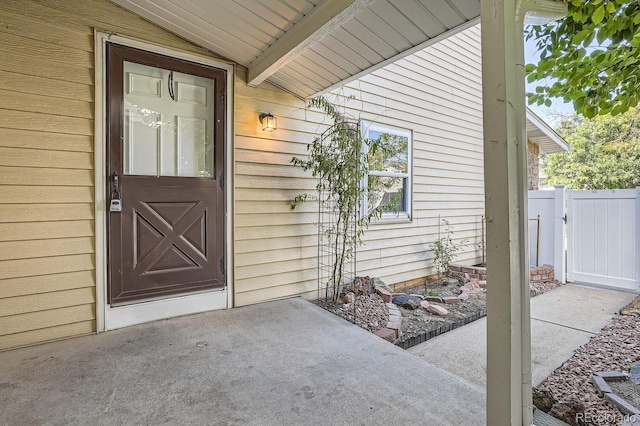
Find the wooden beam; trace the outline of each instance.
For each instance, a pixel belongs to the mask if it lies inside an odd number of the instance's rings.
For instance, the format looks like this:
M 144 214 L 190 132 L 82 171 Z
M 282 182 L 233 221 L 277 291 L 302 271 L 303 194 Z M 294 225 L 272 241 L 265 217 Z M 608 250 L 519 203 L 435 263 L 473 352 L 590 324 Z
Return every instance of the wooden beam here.
M 331 33 L 371 4 L 375 0 L 325 0 L 299 21 L 288 31 L 268 48 L 250 64 L 247 76 L 247 84 L 251 86 L 257 86 L 306 50 Z

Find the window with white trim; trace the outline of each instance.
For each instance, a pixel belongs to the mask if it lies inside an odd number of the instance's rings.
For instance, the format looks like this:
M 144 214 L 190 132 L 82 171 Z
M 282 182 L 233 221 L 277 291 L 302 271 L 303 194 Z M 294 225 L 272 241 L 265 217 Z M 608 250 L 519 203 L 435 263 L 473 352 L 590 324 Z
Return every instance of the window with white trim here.
M 412 206 L 412 184 L 411 180 L 412 172 L 412 131 L 372 124 L 363 124 L 363 136 L 368 140 L 377 142 L 381 149 L 371 149 L 365 143 L 366 156 L 370 172 L 364 177 L 364 185 L 367 189 L 362 211 L 368 214 L 378 207 L 382 207 L 382 218 L 411 218 Z

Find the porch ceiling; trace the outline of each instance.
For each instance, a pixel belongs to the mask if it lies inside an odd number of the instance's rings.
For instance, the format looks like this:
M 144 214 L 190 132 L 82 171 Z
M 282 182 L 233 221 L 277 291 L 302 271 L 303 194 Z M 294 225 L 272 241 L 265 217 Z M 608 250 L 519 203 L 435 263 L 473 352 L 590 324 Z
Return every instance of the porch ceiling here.
M 400 1 L 384 0 L 110 0 L 115 3 L 174 33 L 213 52 L 248 68 L 248 84 L 255 85 L 266 80 L 304 99 L 329 90 L 423 48 L 455 32 L 478 22 L 480 11 L 480 0 L 406 0 Z

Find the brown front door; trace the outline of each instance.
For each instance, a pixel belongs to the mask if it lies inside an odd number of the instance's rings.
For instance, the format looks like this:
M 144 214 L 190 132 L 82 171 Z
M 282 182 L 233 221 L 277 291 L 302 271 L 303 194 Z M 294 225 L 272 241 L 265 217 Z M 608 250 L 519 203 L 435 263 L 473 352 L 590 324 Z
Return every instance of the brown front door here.
M 224 199 L 225 71 L 108 42 L 107 49 L 108 195 L 109 277 L 108 299 L 112 306 L 185 293 L 225 287 L 224 254 Z

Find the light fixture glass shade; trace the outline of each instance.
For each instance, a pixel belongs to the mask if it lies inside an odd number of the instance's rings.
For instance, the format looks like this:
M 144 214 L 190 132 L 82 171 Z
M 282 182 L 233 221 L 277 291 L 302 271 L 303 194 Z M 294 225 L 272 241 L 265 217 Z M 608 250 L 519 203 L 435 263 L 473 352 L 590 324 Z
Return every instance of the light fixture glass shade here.
M 270 111 L 266 112 L 268 113 L 261 113 L 259 117 L 260 123 L 261 121 L 263 131 L 269 131 L 269 132 L 273 131 L 277 129 L 277 119 L 276 117 L 272 115 Z

